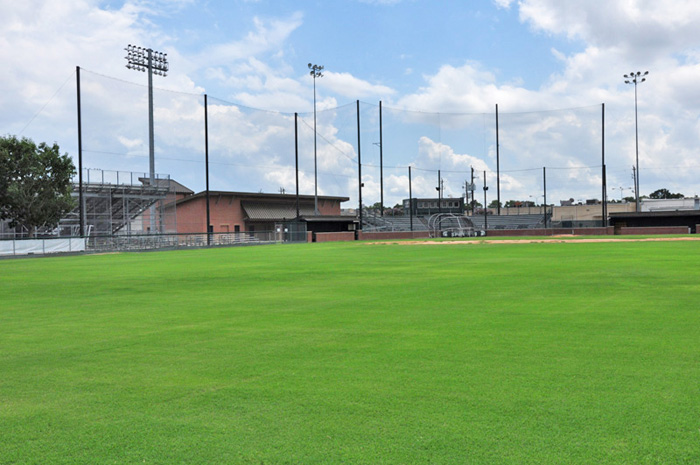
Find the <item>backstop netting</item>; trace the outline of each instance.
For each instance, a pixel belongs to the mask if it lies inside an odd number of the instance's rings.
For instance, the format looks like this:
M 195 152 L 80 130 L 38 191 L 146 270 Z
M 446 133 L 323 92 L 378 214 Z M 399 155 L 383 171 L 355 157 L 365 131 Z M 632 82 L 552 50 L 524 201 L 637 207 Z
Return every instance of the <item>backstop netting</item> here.
M 606 121 L 616 121 L 603 137 L 603 105 L 530 112 L 511 112 L 505 104 L 488 112 L 440 113 L 399 108 L 386 103 L 351 102 L 340 106 L 332 98 L 319 99 L 315 121 L 313 111 L 302 112 L 295 114 L 251 108 L 234 102 L 236 98 L 206 97 L 210 191 L 258 192 L 295 194 L 298 175 L 300 195 L 348 197 L 342 208 L 357 211 L 361 197 L 363 206 L 400 207 L 407 198 L 466 198 L 483 205 L 485 181 L 487 206 L 500 198 L 502 213 L 514 214 L 507 206 L 533 206 L 545 203 L 558 206 L 562 202 L 595 206 L 606 197 L 613 202 L 634 196 L 634 113 L 628 108 L 607 109 Z M 81 70 L 82 127 L 84 176 L 91 170 L 137 174 L 135 184 L 143 184 L 149 177 L 148 89 L 144 73 L 139 84 Z M 206 189 L 205 144 L 205 96 L 193 86 L 191 93 L 164 90 L 162 78 L 154 76 L 155 179 L 173 180 L 197 193 Z M 663 187 L 692 196 L 699 168 L 695 162 L 674 162 L 675 153 L 666 153 L 684 135 L 695 134 L 695 120 L 679 117 L 678 127 L 656 135 L 640 132 L 641 195 Z M 77 160 L 74 90 L 68 80 L 50 103 L 30 121 L 26 134 L 39 140 L 54 139 Z M 153 213 L 166 232 L 188 219 L 178 219 L 176 209 Z M 65 112 L 65 126 L 51 127 L 43 121 Z M 603 145 L 605 141 L 607 193 L 603 193 Z M 142 231 L 152 226 L 148 215 L 140 221 Z M 49 136 L 36 138 L 35 129 Z

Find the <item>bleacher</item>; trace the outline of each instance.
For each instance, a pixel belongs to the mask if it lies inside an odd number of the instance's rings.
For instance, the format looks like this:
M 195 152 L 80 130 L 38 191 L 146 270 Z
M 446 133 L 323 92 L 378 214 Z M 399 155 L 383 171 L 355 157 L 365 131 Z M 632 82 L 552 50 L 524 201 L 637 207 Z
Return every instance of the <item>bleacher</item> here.
M 526 214 L 524 215 L 488 215 L 487 224 L 489 229 L 534 229 L 544 227 L 544 219 L 542 214 Z M 476 229 L 485 230 L 485 221 L 483 215 L 475 215 L 467 217 L 472 221 Z
M 363 214 L 363 230 L 367 232 L 372 231 L 383 231 L 387 232 L 398 231 L 411 231 L 411 220 L 410 216 L 382 216 L 371 213 L 369 214 Z M 414 216 L 413 219 L 413 231 L 427 231 L 428 229 L 427 223 L 425 219 L 420 217 Z

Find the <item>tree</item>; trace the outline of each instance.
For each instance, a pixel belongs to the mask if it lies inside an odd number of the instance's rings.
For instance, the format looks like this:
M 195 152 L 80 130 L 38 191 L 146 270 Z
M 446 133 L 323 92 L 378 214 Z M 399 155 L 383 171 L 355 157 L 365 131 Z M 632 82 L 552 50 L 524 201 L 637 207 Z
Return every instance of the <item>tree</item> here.
M 57 143 L 50 146 L 43 142 L 37 146 L 33 141 L 27 138 L 18 139 L 14 136 L 0 137 L 0 220 L 10 219 L 10 227 L 22 226 L 31 232 L 37 227 L 55 227 L 63 216 L 74 207 L 75 203 L 71 196 L 71 179 L 75 172 L 75 166 L 67 154 L 61 155 Z
M 534 207 L 535 205 L 533 201 L 527 201 L 529 200 L 524 201 L 516 200 L 508 200 L 505 204 L 506 209 L 507 208 L 513 208 L 530 207 Z
M 492 200 L 489 204 L 488 208 L 497 208 L 502 207 L 502 204 L 497 200 Z
M 650 199 L 679 199 L 684 198 L 684 195 L 680 193 L 671 193 L 668 189 L 662 188 L 651 193 L 649 196 Z

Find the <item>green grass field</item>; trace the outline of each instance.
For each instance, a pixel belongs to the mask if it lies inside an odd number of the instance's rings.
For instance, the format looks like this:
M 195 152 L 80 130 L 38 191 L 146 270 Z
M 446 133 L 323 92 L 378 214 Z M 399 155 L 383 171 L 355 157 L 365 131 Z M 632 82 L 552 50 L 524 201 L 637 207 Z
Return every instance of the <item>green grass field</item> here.
M 59 463 L 424 464 L 429 463 L 512 464 L 700 464 L 700 242 L 641 242 L 637 243 L 576 243 L 439 245 L 311 244 L 46 258 L 0 261 L 0 463 Z

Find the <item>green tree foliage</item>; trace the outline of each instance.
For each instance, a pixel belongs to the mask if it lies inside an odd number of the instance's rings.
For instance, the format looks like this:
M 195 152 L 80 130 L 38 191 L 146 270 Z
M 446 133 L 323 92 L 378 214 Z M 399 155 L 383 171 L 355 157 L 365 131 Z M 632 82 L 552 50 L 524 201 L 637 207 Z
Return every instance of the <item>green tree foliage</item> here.
M 680 193 L 671 193 L 668 189 L 662 188 L 652 192 L 649 196 L 650 199 L 679 199 L 684 198 L 684 195 Z
M 507 208 L 515 208 L 530 207 L 534 207 L 535 205 L 536 204 L 532 201 L 527 200 L 523 201 L 517 200 L 508 200 L 505 204 L 506 209 Z
M 15 136 L 0 137 L 0 219 L 10 219 L 10 227 L 23 226 L 32 232 L 35 227 L 54 227 L 63 216 L 74 207 L 74 201 L 71 197 L 71 178 L 75 173 L 75 166 L 67 154 L 61 155 L 57 144 L 49 145 L 42 143 L 37 146 L 32 140 L 25 138 L 19 139 Z
M 492 200 L 489 204 L 488 208 L 497 208 L 502 207 L 502 203 L 497 200 Z

